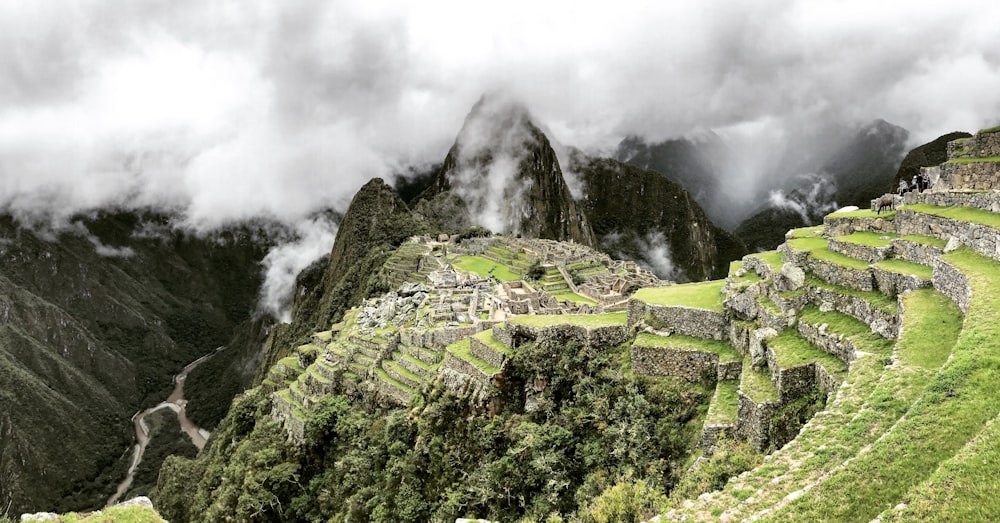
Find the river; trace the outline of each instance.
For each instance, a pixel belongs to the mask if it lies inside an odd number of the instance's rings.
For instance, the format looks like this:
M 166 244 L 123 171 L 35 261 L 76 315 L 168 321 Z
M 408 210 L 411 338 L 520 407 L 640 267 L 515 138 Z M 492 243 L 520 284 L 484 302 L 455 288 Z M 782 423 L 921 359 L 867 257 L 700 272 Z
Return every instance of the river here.
M 201 357 L 184 367 L 180 373 L 173 378 L 174 388 L 166 400 L 152 407 L 136 413 L 132 418 L 137 442 L 133 449 L 132 459 L 125 479 L 119 484 L 115 494 L 110 497 L 106 506 L 114 505 L 131 486 L 138 466 L 142 460 L 144 452 L 149 442 L 149 428 L 145 420 L 145 416 L 162 409 L 168 409 L 176 413 L 181 430 L 187 434 L 192 442 L 200 451 L 204 446 L 210 436 L 209 432 L 197 426 L 188 419 L 185 412 L 187 402 L 184 398 L 183 387 L 188 374 L 193 369 L 213 355 L 226 348 L 224 346 L 216 348 L 213 352 Z

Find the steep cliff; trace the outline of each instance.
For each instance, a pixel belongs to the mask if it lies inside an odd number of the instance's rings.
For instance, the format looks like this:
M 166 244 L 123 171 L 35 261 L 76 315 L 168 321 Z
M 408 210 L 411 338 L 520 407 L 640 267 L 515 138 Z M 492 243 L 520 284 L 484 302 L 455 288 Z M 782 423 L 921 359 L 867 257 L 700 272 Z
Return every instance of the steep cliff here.
M 445 193 L 457 195 L 464 202 L 470 223 L 482 226 L 499 233 L 560 240 L 570 240 L 589 246 L 595 245 L 595 239 L 587 218 L 573 198 L 556 155 L 547 137 L 532 121 L 527 109 L 521 104 L 500 96 L 483 96 L 469 113 L 432 186 L 424 195 L 425 199 L 431 199 Z
M 684 280 L 702 280 L 726 275 L 729 261 L 745 254 L 745 249 L 736 237 L 712 224 L 690 193 L 658 173 L 609 159 L 584 159 L 577 155 L 573 170 L 581 174 L 585 183 L 586 196 L 580 203 L 590 219 L 602 249 L 611 255 L 639 261 L 665 279 Z

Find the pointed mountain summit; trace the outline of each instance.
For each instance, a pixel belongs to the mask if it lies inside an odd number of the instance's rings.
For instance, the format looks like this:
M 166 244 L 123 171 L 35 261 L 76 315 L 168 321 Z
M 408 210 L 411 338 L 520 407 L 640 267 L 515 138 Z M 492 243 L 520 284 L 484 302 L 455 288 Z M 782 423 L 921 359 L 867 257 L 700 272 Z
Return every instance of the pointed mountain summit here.
M 570 240 L 590 246 L 595 244 L 594 234 L 584 213 L 574 200 L 565 180 L 555 152 L 546 136 L 532 121 L 527 109 L 521 104 L 504 96 L 488 95 L 481 98 L 473 107 L 446 158 L 428 195 L 433 196 L 449 193 L 459 197 L 464 202 L 471 223 L 502 233 L 559 240 Z

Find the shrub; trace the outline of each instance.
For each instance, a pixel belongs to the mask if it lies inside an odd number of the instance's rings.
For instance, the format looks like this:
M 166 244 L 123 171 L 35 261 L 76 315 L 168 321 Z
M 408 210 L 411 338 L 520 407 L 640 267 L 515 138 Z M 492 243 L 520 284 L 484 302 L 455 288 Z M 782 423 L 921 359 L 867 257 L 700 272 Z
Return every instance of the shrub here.
M 591 523 L 624 522 L 626 523 L 644 521 L 661 512 L 665 509 L 668 497 L 649 486 L 642 479 L 634 482 L 628 481 L 621 482 L 607 489 L 589 505 L 583 508 L 579 514 L 583 522 Z

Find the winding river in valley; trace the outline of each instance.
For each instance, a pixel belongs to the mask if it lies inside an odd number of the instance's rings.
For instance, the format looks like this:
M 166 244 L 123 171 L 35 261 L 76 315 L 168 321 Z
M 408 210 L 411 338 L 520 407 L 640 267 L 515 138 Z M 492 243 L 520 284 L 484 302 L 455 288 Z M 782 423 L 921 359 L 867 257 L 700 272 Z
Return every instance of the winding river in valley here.
M 145 420 L 145 416 L 162 409 L 169 409 L 176 413 L 182 431 L 186 433 L 192 442 L 200 451 L 204 446 L 210 436 L 209 432 L 197 426 L 186 417 L 185 410 L 187 402 L 184 398 L 183 389 L 188 373 L 197 366 L 219 351 L 224 350 L 225 346 L 217 348 L 212 352 L 192 362 L 183 368 L 182 372 L 174 377 L 174 389 L 167 399 L 155 406 L 136 413 L 132 419 L 135 429 L 137 443 L 134 447 L 132 457 L 126 478 L 119 484 L 116 493 L 109 498 L 106 506 L 114 505 L 131 486 L 138 466 L 141 462 L 146 448 L 149 442 L 149 427 Z

